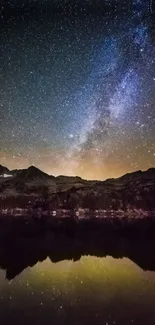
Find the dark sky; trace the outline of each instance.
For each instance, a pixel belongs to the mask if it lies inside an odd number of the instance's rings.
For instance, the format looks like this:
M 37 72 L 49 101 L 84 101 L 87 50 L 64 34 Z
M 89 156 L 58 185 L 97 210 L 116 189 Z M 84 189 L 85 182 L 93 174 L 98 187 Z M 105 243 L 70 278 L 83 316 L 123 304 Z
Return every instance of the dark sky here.
M 12 169 L 17 168 L 25 168 L 32 164 L 51 174 L 79 175 L 85 178 L 102 179 L 110 177 L 115 177 L 127 172 L 139 169 L 146 169 L 155 165 L 155 26 L 154 3 L 146 0 L 119 1 L 107 0 L 52 1 L 48 0 L 2 1 L 0 7 L 0 154 L 0 163 Z

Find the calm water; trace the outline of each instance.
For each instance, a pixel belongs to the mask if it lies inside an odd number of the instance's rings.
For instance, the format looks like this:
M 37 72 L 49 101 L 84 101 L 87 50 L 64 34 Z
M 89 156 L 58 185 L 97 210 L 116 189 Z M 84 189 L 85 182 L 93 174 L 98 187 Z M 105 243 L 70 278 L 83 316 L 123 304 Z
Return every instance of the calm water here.
M 130 324 L 147 325 L 155 325 L 155 272 L 151 271 L 144 271 L 136 264 L 128 258 L 120 258 L 116 259 L 109 256 L 103 258 L 92 256 L 82 256 L 79 260 L 75 261 L 71 260 L 65 260 L 54 263 L 47 257 L 43 262 L 38 262 L 33 266 L 26 267 L 21 273 L 10 281 L 6 279 L 6 273 L 4 269 L 0 271 L 0 325 L 33 324 L 39 325 L 48 324 L 52 325 L 63 324 L 79 324 L 77 325 L 96 324 L 109 325 L 113 324 L 126 325 Z

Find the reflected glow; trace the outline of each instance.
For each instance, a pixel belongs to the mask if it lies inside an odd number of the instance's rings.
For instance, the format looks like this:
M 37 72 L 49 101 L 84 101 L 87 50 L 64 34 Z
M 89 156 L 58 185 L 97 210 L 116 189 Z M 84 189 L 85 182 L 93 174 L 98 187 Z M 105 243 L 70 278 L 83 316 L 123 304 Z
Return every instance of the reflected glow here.
M 10 320 L 12 316 L 15 321 L 19 318 L 24 325 L 28 319 L 30 325 L 34 319 L 40 321 L 39 325 L 45 324 L 47 320 L 53 319 L 53 324 L 62 323 L 66 320 L 68 325 L 74 323 L 79 324 L 84 324 L 91 319 L 94 323 L 97 317 L 99 324 L 103 321 L 105 322 L 112 321 L 107 324 L 131 324 L 134 319 L 134 324 L 144 324 L 138 321 L 145 319 L 149 313 L 154 320 L 155 318 L 154 304 L 155 298 L 155 272 L 145 272 L 127 258 L 119 259 L 115 259 L 111 257 L 101 258 L 87 256 L 83 256 L 79 261 L 63 261 L 56 263 L 52 263 L 48 257 L 44 262 L 38 262 L 33 268 L 29 267 L 13 280 L 9 282 L 4 280 L 4 271 L 0 271 L 0 295 L 1 299 L 0 314 L 3 310 L 3 324 Z

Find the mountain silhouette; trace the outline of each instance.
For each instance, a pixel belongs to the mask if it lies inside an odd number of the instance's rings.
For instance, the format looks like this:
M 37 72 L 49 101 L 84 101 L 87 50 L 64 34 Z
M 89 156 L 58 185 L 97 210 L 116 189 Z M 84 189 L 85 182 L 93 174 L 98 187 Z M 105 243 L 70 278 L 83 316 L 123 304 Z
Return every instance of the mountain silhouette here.
M 6 167 L 0 166 L 1 173 L 0 180 L 0 207 L 27 207 L 29 200 L 34 202 L 37 200 L 42 201 L 44 206 L 45 197 L 49 204 L 49 209 L 74 209 L 78 208 L 94 210 L 102 209 L 103 210 L 121 210 L 123 211 L 137 209 L 141 209 L 145 211 L 155 211 L 155 168 L 151 168 L 146 171 L 138 171 L 126 174 L 116 179 L 109 179 L 102 181 L 93 180 L 91 181 L 85 180 L 80 177 L 66 176 L 61 175 L 56 177 L 45 173 L 33 165 L 26 169 L 9 171 Z M 3 177 L 6 172 L 9 177 Z
M 111 256 L 115 258 L 121 258 L 125 257 L 131 260 L 144 270 L 155 271 L 155 239 L 150 240 L 148 237 L 144 239 L 137 236 L 137 238 L 131 238 L 116 236 L 112 237 L 104 236 L 96 236 L 92 242 L 91 236 L 85 236 L 84 234 L 75 240 L 75 238 L 59 235 L 53 237 L 53 233 L 48 232 L 48 234 L 43 233 L 38 236 L 23 236 L 13 235 L 9 238 L 4 236 L 0 239 L 0 243 L 2 248 L 0 252 L 0 268 L 6 270 L 6 278 L 10 280 L 17 276 L 25 269 L 33 266 L 37 263 L 43 261 L 48 257 L 50 258 L 51 262 L 56 263 L 63 260 L 71 260 L 75 261 L 80 260 L 81 257 L 87 255 L 101 257 Z

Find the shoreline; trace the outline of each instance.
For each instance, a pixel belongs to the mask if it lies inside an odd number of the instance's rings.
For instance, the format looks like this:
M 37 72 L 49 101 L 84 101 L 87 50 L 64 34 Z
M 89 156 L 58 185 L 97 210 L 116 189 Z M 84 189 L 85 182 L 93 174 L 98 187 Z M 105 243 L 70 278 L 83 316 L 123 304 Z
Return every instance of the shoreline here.
M 25 216 L 21 217 L 4 216 L 0 216 L 0 235 L 15 236 L 35 237 L 46 233 L 49 231 L 53 232 L 56 236 L 60 234 L 70 237 L 75 238 L 85 238 L 89 237 L 96 238 L 119 236 L 126 236 L 132 238 L 142 238 L 149 237 L 154 238 L 155 230 L 155 217 L 139 218 L 129 218 L 125 217 L 121 219 L 117 217 L 109 218 L 86 218 L 78 219 L 71 215 L 69 216 L 64 216 L 60 218 L 56 217 L 53 218 L 49 217 L 42 216 L 38 218 L 38 216 L 29 217 Z

